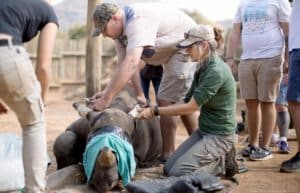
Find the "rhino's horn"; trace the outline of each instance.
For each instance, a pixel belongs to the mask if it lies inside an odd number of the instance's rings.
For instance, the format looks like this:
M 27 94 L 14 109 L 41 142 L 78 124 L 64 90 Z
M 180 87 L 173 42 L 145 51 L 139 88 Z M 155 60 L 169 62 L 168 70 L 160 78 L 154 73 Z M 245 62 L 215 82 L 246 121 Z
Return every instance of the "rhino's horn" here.
M 110 167 L 116 164 L 116 157 L 114 153 L 107 147 L 103 147 L 99 155 L 98 162 L 101 167 Z

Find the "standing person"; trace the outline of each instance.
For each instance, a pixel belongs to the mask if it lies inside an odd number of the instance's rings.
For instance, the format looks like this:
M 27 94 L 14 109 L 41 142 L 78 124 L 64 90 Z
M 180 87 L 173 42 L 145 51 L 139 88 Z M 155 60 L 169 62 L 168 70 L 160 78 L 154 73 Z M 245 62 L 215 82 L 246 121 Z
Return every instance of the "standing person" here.
M 236 102 L 236 94 L 235 81 L 229 67 L 216 53 L 217 49 L 220 48 L 223 42 L 223 37 L 220 30 L 201 24 L 189 30 L 185 35 L 185 40 L 181 42 L 178 46 L 186 49 L 193 61 L 197 62 L 197 70 L 195 73 L 193 82 L 189 91 L 184 98 L 185 104 L 176 104 L 165 107 L 159 107 L 157 106 L 143 109 L 136 117 L 147 119 L 157 115 L 185 115 L 196 111 L 200 109 L 200 114 L 198 118 L 198 129 L 182 144 L 178 148 L 165 164 L 164 169 L 165 173 L 170 176 L 179 176 L 202 170 L 215 174 L 221 174 L 224 170 L 225 155 L 232 150 L 233 152 L 230 158 L 230 163 L 235 163 L 234 144 L 234 136 L 236 124 L 235 118 Z M 236 170 L 236 163 L 230 168 Z
M 283 172 L 300 172 L 300 29 L 299 25 L 300 11 L 300 1 L 298 0 L 292 2 L 292 11 L 290 19 L 289 47 L 290 54 L 289 57 L 289 75 L 288 86 L 287 97 L 289 108 L 291 112 L 296 132 L 298 144 L 298 147 L 296 155 L 290 159 L 282 163 L 280 170 Z
M 23 142 L 23 159 L 25 178 L 25 193 L 36 193 L 45 192 L 45 179 L 47 163 L 47 147 L 44 111 L 44 105 L 46 100 L 49 84 L 51 72 L 51 64 L 52 52 L 58 27 L 58 21 L 53 9 L 45 0 L 11 0 L 7 1 L 2 1 L 0 5 L 0 97 L 16 114 L 22 128 Z M 40 32 L 37 53 L 36 76 L 28 54 L 21 44 L 29 41 Z M 3 109 L 4 103 L 0 101 L 0 109 Z
M 94 14 L 95 31 L 94 36 L 98 36 L 102 33 L 104 37 L 108 37 L 114 39 L 116 44 L 118 56 L 118 63 L 117 68 L 111 80 L 103 92 L 95 94 L 92 98 L 94 101 L 94 109 L 100 111 L 107 107 L 111 102 L 114 97 L 124 86 L 131 79 L 136 91 L 137 96 L 140 101 L 146 102 L 140 83 L 139 70 L 139 63 L 143 60 L 147 63 L 153 65 L 158 65 L 163 64 L 164 70 L 158 94 L 159 106 L 166 106 L 178 102 L 185 94 L 191 83 L 195 66 L 194 62 L 190 62 L 188 54 L 183 50 L 177 49 L 176 44 L 184 39 L 183 33 L 196 24 L 192 18 L 175 8 L 162 3 L 139 3 L 128 5 L 121 9 L 115 5 L 107 3 L 102 3 L 96 7 Z M 161 116 L 161 123 L 163 142 L 163 151 L 160 158 L 161 161 L 165 161 L 174 151 L 175 147 L 176 121 L 176 117 L 170 116 Z M 190 134 L 196 127 L 196 119 L 195 115 L 186 115 L 183 120 Z
M 246 100 L 247 116 L 250 140 L 249 145 L 240 153 L 244 156 L 249 156 L 251 160 L 265 160 L 273 157 L 272 153 L 269 148 L 271 138 L 276 121 L 276 116 L 275 101 L 278 91 L 278 89 L 282 74 L 282 58 L 284 46 L 286 46 L 284 65 L 287 66 L 288 58 L 287 42 L 289 17 L 290 11 L 290 6 L 287 0 L 241 0 L 237 10 L 229 40 L 226 57 L 226 62 L 232 69 L 233 73 L 237 73 L 237 66 L 234 60 L 236 52 L 241 40 L 243 49 L 239 66 L 239 77 L 241 93 L 242 98 Z M 259 147 L 259 133 L 261 127 L 263 137 L 261 145 Z
M 279 93 L 276 100 L 277 123 L 277 124 L 279 131 L 279 138 L 277 142 L 278 150 L 279 153 L 290 153 L 290 151 L 287 140 L 289 127 L 290 123 L 290 117 L 289 113 L 288 104 L 286 97 L 288 84 L 287 75 L 288 74 L 284 74 L 283 78 L 280 84 Z

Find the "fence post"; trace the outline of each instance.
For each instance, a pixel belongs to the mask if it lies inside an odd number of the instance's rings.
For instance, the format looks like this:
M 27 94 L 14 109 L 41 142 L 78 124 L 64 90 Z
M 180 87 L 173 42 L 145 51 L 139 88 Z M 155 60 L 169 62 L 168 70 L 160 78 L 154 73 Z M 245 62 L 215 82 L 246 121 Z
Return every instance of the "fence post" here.
M 101 59 L 102 52 L 101 47 L 101 39 L 102 38 L 98 37 L 93 38 L 91 35 L 94 28 L 93 25 L 93 12 L 95 8 L 100 2 L 100 0 L 88 0 L 87 22 L 87 34 L 86 55 L 86 97 L 91 97 L 95 93 L 100 91 L 101 79 L 102 60 Z

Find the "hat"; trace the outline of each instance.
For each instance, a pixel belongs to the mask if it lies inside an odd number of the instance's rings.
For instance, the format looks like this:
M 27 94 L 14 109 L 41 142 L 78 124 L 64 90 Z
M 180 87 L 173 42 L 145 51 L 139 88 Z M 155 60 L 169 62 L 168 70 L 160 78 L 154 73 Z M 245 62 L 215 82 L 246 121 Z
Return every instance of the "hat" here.
M 215 41 L 215 37 L 214 32 L 212 26 L 200 24 L 192 28 L 186 33 L 184 33 L 184 35 L 185 39 L 176 46 L 179 48 L 186 48 L 197 42 L 206 41 Z
M 98 4 L 94 12 L 93 16 L 95 28 L 93 33 L 92 35 L 93 37 L 98 36 L 102 33 L 105 28 L 105 27 L 108 22 L 116 12 L 117 12 L 118 8 L 115 4 L 107 3 Z

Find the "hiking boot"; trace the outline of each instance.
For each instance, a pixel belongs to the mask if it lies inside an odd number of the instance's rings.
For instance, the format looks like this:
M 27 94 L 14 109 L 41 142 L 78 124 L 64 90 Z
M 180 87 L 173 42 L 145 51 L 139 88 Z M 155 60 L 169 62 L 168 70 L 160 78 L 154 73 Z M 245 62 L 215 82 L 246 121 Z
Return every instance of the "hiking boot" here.
M 250 144 L 248 144 L 247 147 L 246 147 L 239 152 L 239 154 L 243 156 L 244 157 L 248 157 L 255 151 L 256 151 L 257 148 L 256 148 Z
M 234 145 L 231 150 L 227 153 L 226 152 L 225 159 L 225 176 L 228 177 L 233 177 L 237 172 L 238 174 L 238 164 L 236 160 L 236 153 Z
M 262 148 L 258 148 L 249 156 L 250 160 L 256 161 L 260 161 L 269 159 L 273 158 L 272 152 L 268 149 L 264 148 L 260 147 Z
M 278 152 L 283 154 L 287 154 L 290 153 L 290 148 L 289 150 L 288 143 L 285 141 L 281 140 L 277 142 Z
M 300 172 L 300 152 L 297 152 L 297 154 L 295 156 L 288 160 L 282 163 L 281 166 L 280 171 L 283 172 Z

